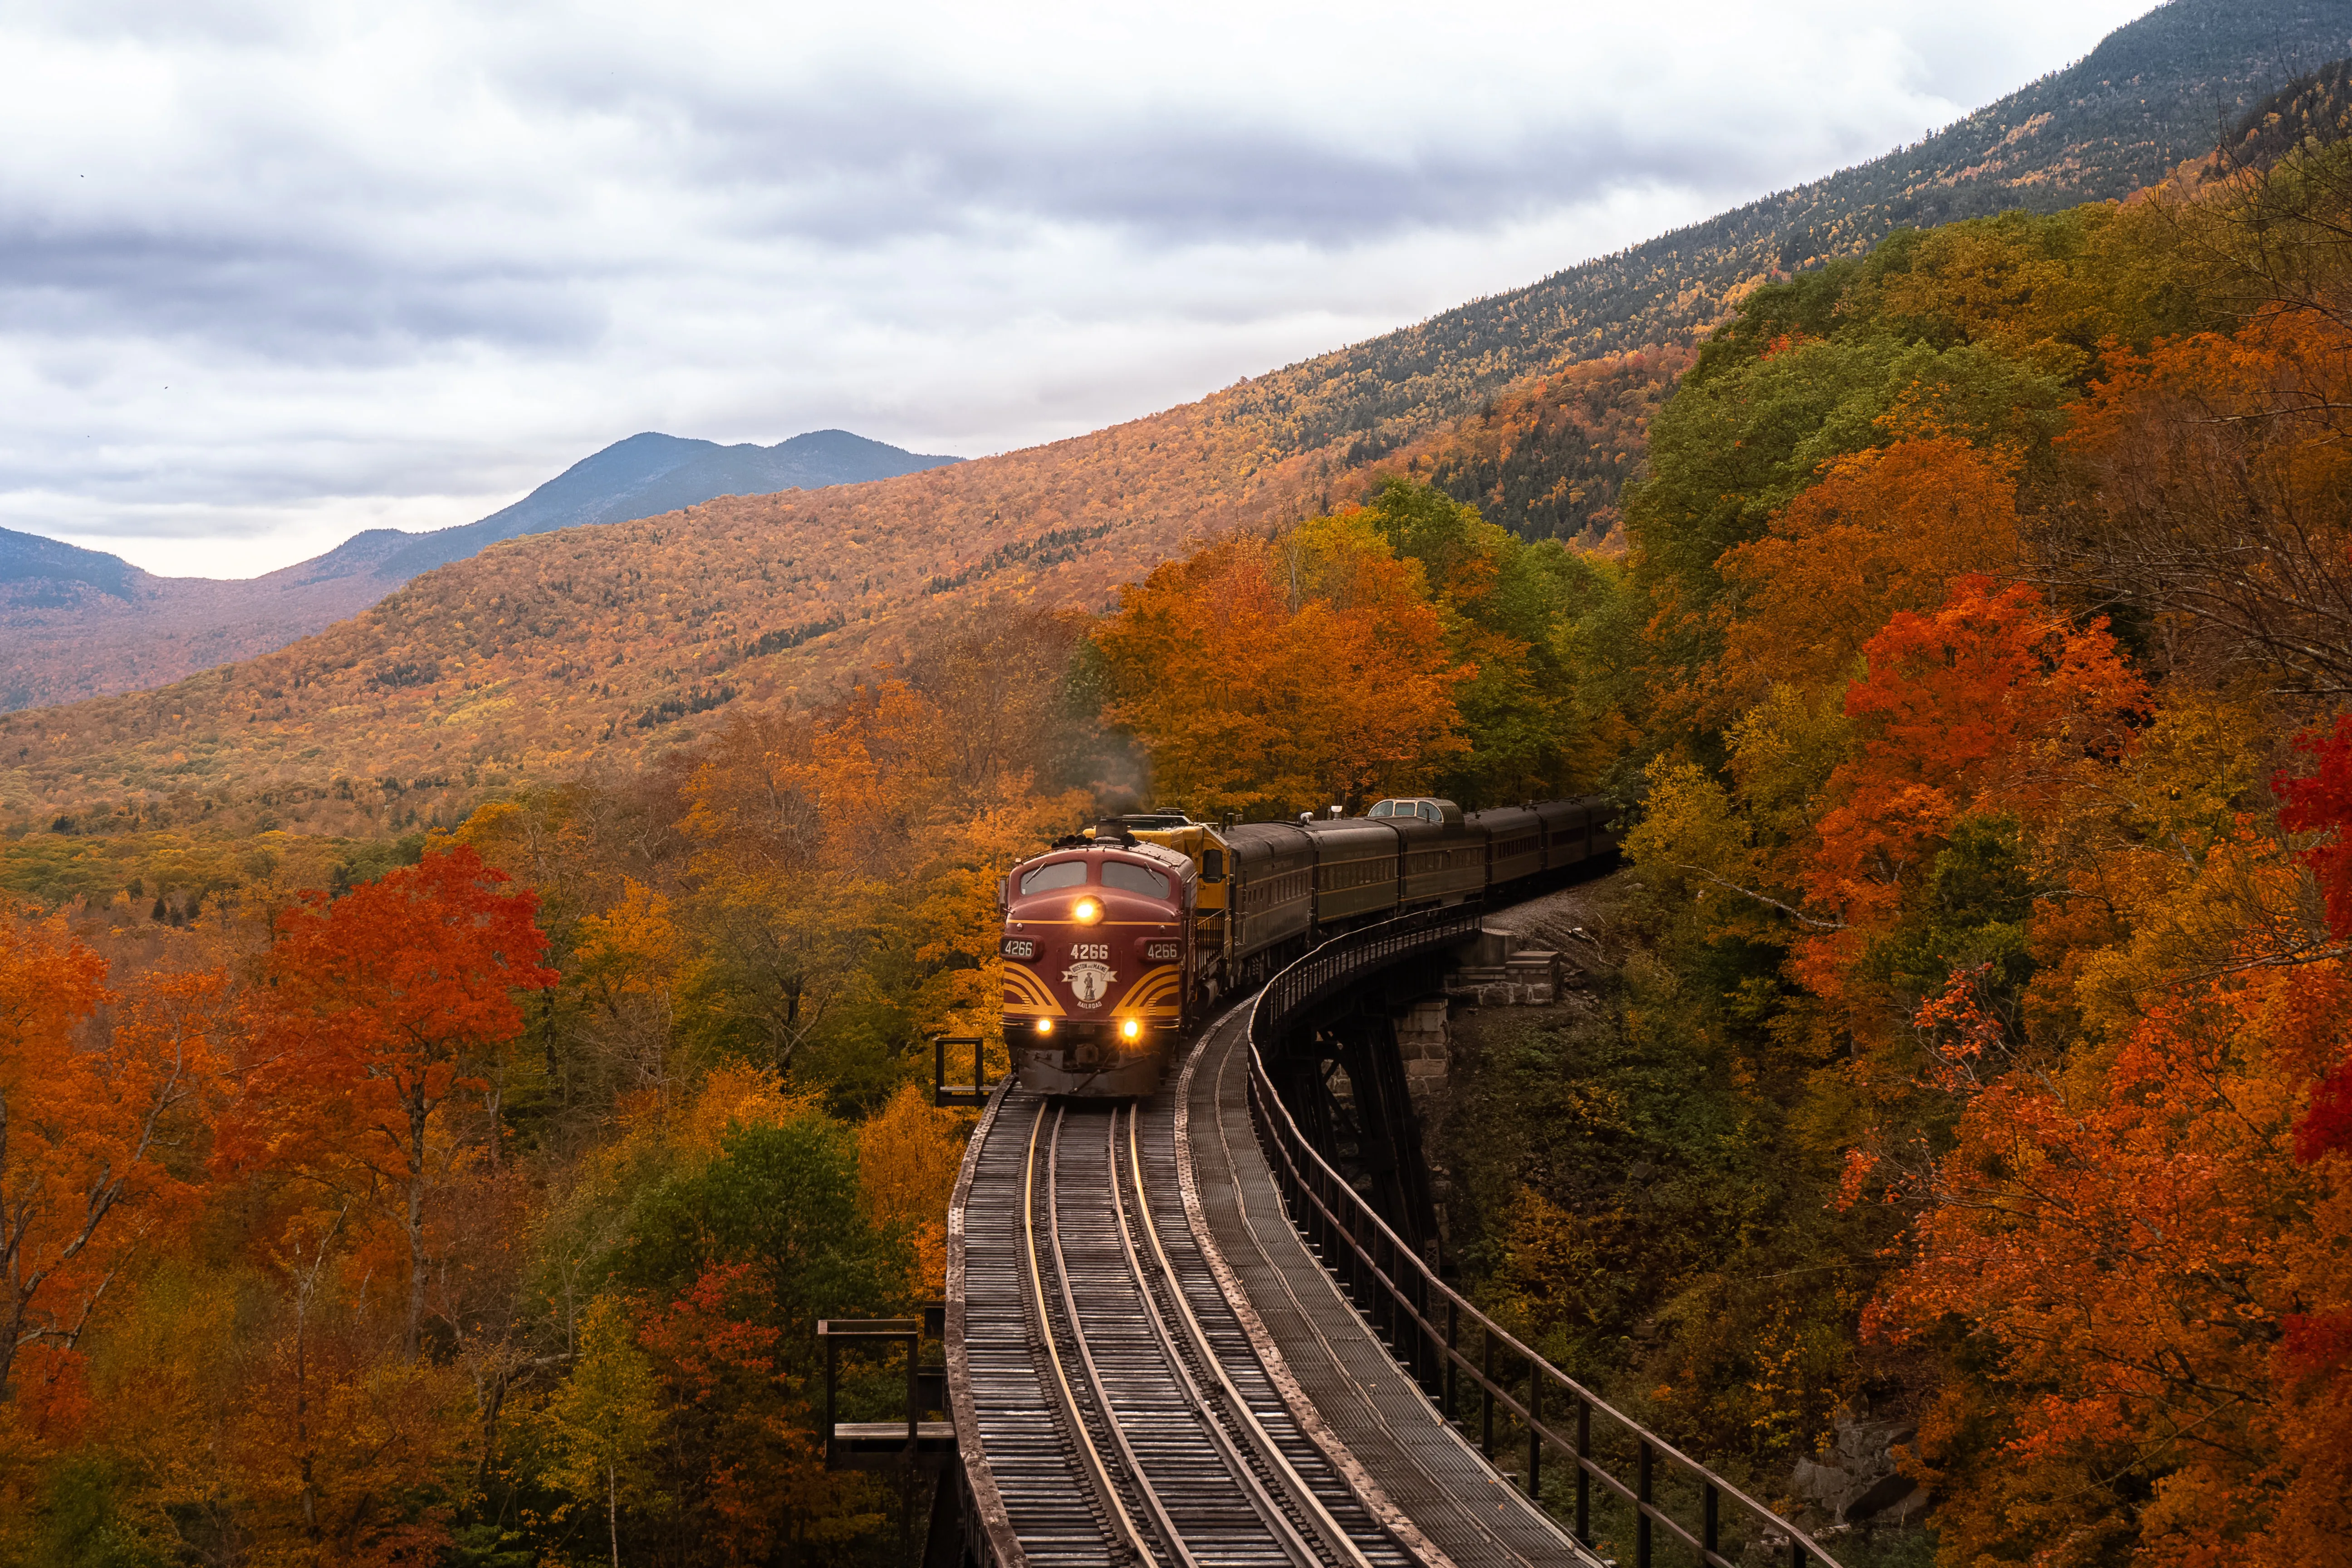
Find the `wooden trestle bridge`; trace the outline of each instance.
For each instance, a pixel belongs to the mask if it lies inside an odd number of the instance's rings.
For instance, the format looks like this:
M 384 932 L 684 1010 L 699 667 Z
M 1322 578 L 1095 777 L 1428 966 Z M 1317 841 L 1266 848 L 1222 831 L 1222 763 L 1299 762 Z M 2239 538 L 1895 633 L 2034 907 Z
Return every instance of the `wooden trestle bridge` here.
M 822 1324 L 830 1358 L 860 1341 L 901 1341 L 908 1379 L 904 1418 L 835 1425 L 828 1379 L 829 1458 L 838 1465 L 941 1472 L 923 1563 L 1018 1567 L 1486 1568 L 1491 1564 L 1836 1564 L 1805 1533 L 1608 1405 L 1476 1310 L 1408 1238 L 1410 1215 L 1383 1215 L 1303 1131 L 1276 1086 L 1335 1035 L 1397 966 L 1429 963 L 1479 934 L 1475 909 L 1423 911 L 1327 942 L 1209 1026 L 1156 1097 L 1131 1104 L 1055 1101 L 1006 1083 L 987 1093 L 950 1209 L 943 1368 L 923 1371 L 918 1319 Z

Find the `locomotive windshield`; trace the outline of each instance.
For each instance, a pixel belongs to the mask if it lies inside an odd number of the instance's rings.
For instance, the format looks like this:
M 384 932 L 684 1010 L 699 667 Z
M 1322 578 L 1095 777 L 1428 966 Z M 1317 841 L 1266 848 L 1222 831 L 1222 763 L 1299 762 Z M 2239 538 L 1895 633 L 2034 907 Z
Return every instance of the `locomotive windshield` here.
M 1021 881 L 1021 891 L 1024 895 L 1085 884 L 1087 879 L 1087 863 L 1080 858 L 1049 862 L 1024 874 Z
M 1162 899 L 1170 897 L 1169 880 L 1162 873 L 1129 862 L 1108 860 L 1102 865 L 1101 880 L 1105 886 Z

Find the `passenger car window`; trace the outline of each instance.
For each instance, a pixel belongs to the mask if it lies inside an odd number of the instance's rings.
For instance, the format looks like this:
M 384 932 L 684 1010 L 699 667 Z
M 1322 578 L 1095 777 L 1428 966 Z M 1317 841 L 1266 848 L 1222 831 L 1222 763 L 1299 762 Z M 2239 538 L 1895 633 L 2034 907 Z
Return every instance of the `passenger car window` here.
M 1024 895 L 1062 888 L 1082 885 L 1087 881 L 1087 863 L 1082 860 L 1066 860 L 1046 864 L 1025 873 L 1022 879 L 1021 890 Z
M 1102 867 L 1102 881 L 1105 886 L 1164 899 L 1169 896 L 1169 881 L 1162 873 L 1128 862 L 1106 861 Z

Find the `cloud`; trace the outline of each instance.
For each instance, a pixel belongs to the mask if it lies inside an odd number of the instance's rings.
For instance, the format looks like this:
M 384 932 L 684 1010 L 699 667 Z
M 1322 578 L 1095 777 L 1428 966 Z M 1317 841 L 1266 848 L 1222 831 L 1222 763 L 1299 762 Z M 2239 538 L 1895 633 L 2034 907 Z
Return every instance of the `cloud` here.
M 361 527 L 470 521 L 597 447 L 639 429 L 761 441 L 838 425 L 927 450 L 984 453 L 1122 419 L 1533 278 L 1882 151 L 2084 52 L 2138 3 L 1824 4 L 1487 7 L 1467 22 L 1406 6 L 1199 6 L 1147 15 L 1075 6 L 800 11 L 767 5 L 99 3 L 10 6 L 0 31 L 12 84 L 0 114 L 0 522 L 117 550 L 151 569 L 246 574 L 310 554 Z

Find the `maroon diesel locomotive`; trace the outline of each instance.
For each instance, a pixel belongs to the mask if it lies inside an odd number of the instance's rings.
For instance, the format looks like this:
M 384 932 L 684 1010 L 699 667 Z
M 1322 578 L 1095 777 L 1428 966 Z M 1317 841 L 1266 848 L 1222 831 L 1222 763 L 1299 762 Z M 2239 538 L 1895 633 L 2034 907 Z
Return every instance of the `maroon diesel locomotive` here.
M 1183 853 L 1120 832 L 1098 830 L 1096 837 L 1064 839 L 1045 855 L 1021 866 L 1007 878 L 1003 892 L 1004 1027 L 1017 1073 L 1024 1082 L 1046 1092 L 1119 1097 L 1150 1093 L 1158 1085 L 1166 1043 L 1193 1022 L 1197 868 Z
M 1415 797 L 1381 801 L 1365 816 L 1213 826 L 1169 812 L 1121 818 L 1069 839 L 1015 868 L 1003 885 L 1003 1027 L 1014 1071 L 1024 1084 L 1047 1092 L 1109 1098 L 1145 1094 L 1158 1088 L 1168 1049 L 1221 997 L 1249 990 L 1322 938 L 1415 909 L 1481 900 L 1615 854 L 1614 806 L 1601 798 L 1542 802 L 1465 815 L 1452 801 Z

